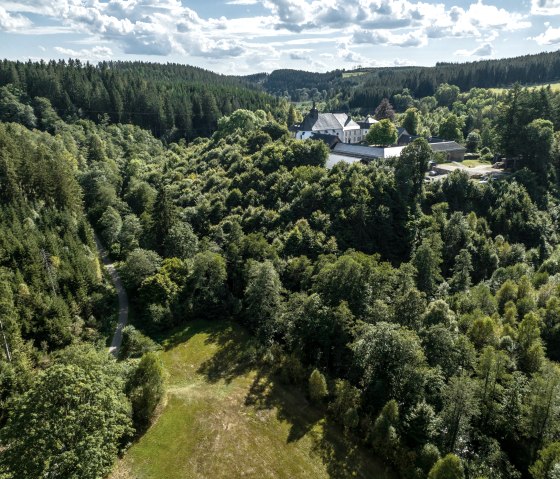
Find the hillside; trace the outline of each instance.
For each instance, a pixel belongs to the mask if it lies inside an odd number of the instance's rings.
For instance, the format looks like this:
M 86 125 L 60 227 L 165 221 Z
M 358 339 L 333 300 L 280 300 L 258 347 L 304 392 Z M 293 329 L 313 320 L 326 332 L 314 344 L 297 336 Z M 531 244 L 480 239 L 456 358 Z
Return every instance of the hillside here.
M 324 166 L 331 152 L 323 142 L 294 140 L 286 127 L 263 112 L 240 110 L 221 118 L 212 136 L 168 144 L 135 125 L 59 117 L 47 99 L 27 96 L 12 85 L 0 89 L 0 175 L 0 228 L 0 318 L 5 329 L 5 361 L 0 361 L 1 394 L 0 475 L 9 479 L 51 477 L 97 479 L 115 472 L 115 479 L 172 479 L 180 477 L 383 477 L 374 456 L 405 478 L 549 479 L 560 455 L 560 205 L 557 180 L 560 176 L 560 91 L 514 88 L 505 96 L 480 88 L 462 94 L 457 86 L 441 85 L 434 96 L 419 99 L 401 93 L 399 105 L 416 106 L 394 120 L 423 136 L 438 134 L 466 145 L 481 162 L 505 155 L 519 157 L 509 176 L 477 183 L 461 170 L 437 181 L 425 182 L 430 162 L 438 159 L 424 137 L 416 139 L 391 161 Z M 114 298 L 99 274 L 92 229 L 96 232 L 116 264 L 129 298 L 134 327 L 125 328 L 118 362 L 107 353 L 104 334 L 114 315 Z M 393 129 L 390 105 L 385 105 L 386 124 Z
M 178 330 L 163 341 L 164 349 L 160 356 L 170 376 L 166 402 L 156 422 L 141 439 L 130 448 L 112 475 L 112 479 L 263 478 L 362 478 L 391 479 L 395 477 L 373 459 L 371 453 L 346 442 L 342 433 L 321 411 L 311 406 L 303 394 L 295 388 L 286 386 L 252 363 L 254 345 L 245 332 L 233 323 L 222 322 L 196 321 Z
M 417 98 L 433 95 L 440 83 L 447 83 L 459 86 L 463 92 L 475 87 L 486 88 L 508 87 L 517 82 L 524 85 L 531 85 L 557 82 L 560 78 L 560 51 L 495 60 L 486 60 L 462 63 L 438 63 L 433 67 L 405 66 L 401 67 L 363 68 L 352 71 L 337 70 L 321 74 L 294 70 L 277 70 L 267 75 L 252 75 L 245 79 L 254 82 L 272 94 L 282 96 L 287 92 L 293 101 L 307 100 L 315 95 L 319 99 L 326 100 L 338 97 L 340 101 L 339 109 L 370 109 L 378 104 L 383 97 L 390 97 L 406 88 Z
M 181 138 L 192 139 L 199 136 L 208 136 L 216 129 L 218 119 L 240 108 L 255 110 L 262 109 L 278 116 L 282 111 L 279 100 L 241 79 L 217 74 L 207 70 L 187 65 L 138 62 L 104 62 L 94 65 L 77 60 L 40 62 L 17 62 L 5 60 L 0 63 L 0 87 L 9 86 L 22 103 L 27 104 L 48 100 L 55 113 L 65 120 L 89 119 L 97 122 L 104 121 L 131 123 L 150 130 L 156 136 L 175 141 Z

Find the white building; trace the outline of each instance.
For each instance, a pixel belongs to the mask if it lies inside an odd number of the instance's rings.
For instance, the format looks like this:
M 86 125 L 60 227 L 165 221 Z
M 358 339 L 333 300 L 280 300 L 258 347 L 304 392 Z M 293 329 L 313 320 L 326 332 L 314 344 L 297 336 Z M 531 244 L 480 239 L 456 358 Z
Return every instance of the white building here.
M 339 138 L 342 143 L 358 143 L 364 140 L 367 133 L 371 125 L 378 122 L 369 116 L 365 121 L 357 123 L 353 120 L 345 113 L 319 113 L 314 104 L 313 106 L 300 125 L 294 125 L 291 129 L 296 139 L 309 139 L 312 135 L 317 134 L 333 135 Z
M 358 161 L 366 163 L 373 160 L 380 160 L 400 157 L 402 150 L 407 146 L 398 146 L 382 147 L 359 145 L 350 145 L 341 143 L 337 143 L 331 147 L 331 152 L 326 164 L 327 168 L 331 168 L 337 163 L 341 161 L 348 163 L 353 163 Z M 466 149 L 454 141 L 433 141 L 428 144 L 435 153 L 445 154 L 446 161 L 452 161 L 459 162 L 463 161 Z

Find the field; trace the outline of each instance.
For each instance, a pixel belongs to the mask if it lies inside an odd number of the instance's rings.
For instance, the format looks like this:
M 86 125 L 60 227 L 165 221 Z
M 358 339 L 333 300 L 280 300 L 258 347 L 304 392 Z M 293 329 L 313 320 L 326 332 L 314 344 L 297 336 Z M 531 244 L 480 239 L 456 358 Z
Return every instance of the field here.
M 545 87 L 550 85 L 551 89 L 551 90 L 555 92 L 560 91 L 560 82 L 556 83 L 555 83 L 539 85 L 527 86 L 527 88 L 535 89 L 538 88 Z M 508 91 L 510 89 L 508 88 L 489 88 L 490 91 L 497 94 L 501 94 Z
M 222 322 L 194 322 L 163 341 L 164 350 L 160 355 L 169 374 L 167 398 L 158 419 L 142 438 L 130 448 L 116 467 L 111 479 L 268 478 L 356 478 L 391 479 L 395 477 L 372 457 L 371 450 L 363 449 L 350 444 L 339 429 L 328 420 L 321 411 L 311 406 L 300 392 L 280 384 L 265 373 L 253 367 L 252 348 L 245 332 L 233 324 Z
M 348 78 L 365 75 L 366 74 L 370 72 L 364 71 L 353 71 L 351 72 L 344 72 L 342 75 L 343 78 Z

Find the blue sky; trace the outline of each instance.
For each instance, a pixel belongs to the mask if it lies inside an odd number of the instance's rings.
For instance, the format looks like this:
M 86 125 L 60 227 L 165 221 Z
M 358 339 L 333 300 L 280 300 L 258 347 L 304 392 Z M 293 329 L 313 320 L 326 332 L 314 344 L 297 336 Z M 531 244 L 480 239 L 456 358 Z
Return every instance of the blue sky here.
M 560 49 L 560 0 L 459 0 L 423 1 L 407 0 L 80 0 L 0 0 L 0 57 L 24 60 L 30 59 L 77 58 L 94 62 L 101 60 L 120 59 L 186 63 L 225 73 L 243 74 L 287 68 L 323 71 L 340 68 L 351 69 L 359 66 L 432 65 L 439 61 L 469 61 L 488 58 L 499 58 Z

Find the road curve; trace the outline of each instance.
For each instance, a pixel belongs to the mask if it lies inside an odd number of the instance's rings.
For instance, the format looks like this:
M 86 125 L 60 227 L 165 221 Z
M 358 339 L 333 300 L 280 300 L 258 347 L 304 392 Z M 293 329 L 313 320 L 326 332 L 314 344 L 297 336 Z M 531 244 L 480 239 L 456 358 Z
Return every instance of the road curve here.
M 125 289 L 122 284 L 121 278 L 116 270 L 100 240 L 95 233 L 94 237 L 98 252 L 107 271 L 108 271 L 112 281 L 117 291 L 119 304 L 119 311 L 118 322 L 109 349 L 109 353 L 117 357 L 122 341 L 122 332 L 127 323 L 129 306 L 128 297 Z

